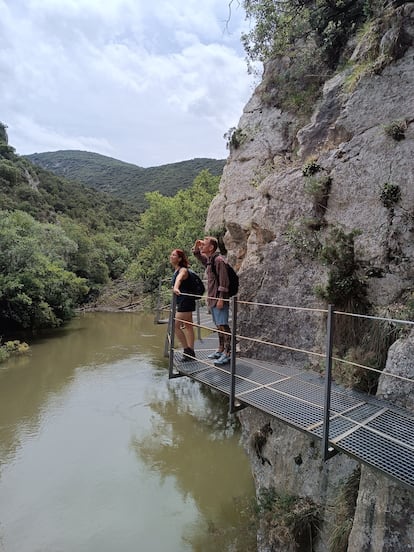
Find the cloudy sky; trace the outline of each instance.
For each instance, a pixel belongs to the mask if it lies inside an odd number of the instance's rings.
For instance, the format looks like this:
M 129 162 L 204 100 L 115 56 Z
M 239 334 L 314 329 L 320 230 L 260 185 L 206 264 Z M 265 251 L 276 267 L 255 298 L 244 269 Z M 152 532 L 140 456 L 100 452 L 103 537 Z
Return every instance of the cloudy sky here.
M 227 154 L 223 135 L 229 128 L 237 125 L 243 109 L 254 88 L 254 78 L 248 74 L 239 34 L 248 27 L 243 10 L 237 0 L 232 1 L 229 21 L 229 0 L 0 0 L 0 120 L 8 126 L 9 141 L 19 154 L 70 149 L 93 151 L 145 167 L 200 157 L 225 158 Z

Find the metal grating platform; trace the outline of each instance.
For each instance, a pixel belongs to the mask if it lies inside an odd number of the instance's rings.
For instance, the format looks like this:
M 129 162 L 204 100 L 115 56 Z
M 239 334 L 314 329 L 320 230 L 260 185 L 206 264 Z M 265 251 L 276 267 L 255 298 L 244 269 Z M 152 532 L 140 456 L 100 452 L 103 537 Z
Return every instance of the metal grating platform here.
M 410 489 L 414 489 L 414 416 L 403 410 L 393 406 L 388 402 L 357 392 L 333 384 L 331 396 L 330 427 L 329 442 L 334 448 L 379 471 Z M 235 397 L 242 404 L 252 406 L 271 415 L 295 428 L 320 439 L 323 433 L 324 395 L 324 378 L 310 371 L 302 371 L 295 367 L 247 358 L 236 358 Z M 196 359 L 186 362 L 181 362 L 182 352 L 174 352 L 174 368 L 177 374 L 188 376 L 229 396 L 231 380 L 230 365 L 215 367 L 213 361 L 206 357 L 213 350 L 218 341 L 216 336 L 212 339 L 207 338 L 197 343 Z

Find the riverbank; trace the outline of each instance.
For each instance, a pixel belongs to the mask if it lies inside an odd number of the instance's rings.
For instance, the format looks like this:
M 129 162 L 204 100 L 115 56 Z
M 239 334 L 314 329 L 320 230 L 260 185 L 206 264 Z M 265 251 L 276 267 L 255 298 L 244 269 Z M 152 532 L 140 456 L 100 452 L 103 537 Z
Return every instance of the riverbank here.
M 109 283 L 103 287 L 98 297 L 92 301 L 83 305 L 75 310 L 78 312 L 116 312 L 120 311 L 129 312 L 139 312 L 152 309 L 152 297 L 143 293 L 142 286 L 134 285 L 127 281 L 122 279 L 118 279 Z

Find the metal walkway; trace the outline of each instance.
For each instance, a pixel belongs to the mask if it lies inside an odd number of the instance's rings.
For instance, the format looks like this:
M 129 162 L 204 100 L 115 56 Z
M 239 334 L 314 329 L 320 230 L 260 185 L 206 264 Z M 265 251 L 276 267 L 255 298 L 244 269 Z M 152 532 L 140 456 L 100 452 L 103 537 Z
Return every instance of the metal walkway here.
M 327 460 L 335 454 L 342 452 L 378 471 L 410 490 L 414 491 L 414 414 L 394 406 L 391 402 L 343 387 L 332 382 L 332 362 L 339 362 L 382 374 L 379 370 L 333 356 L 334 321 L 341 317 L 351 317 L 355 319 L 366 319 L 371 323 L 385 323 L 414 328 L 414 321 L 384 318 L 361 314 L 336 311 L 332 304 L 326 309 L 249 302 L 232 297 L 230 301 L 232 351 L 236 351 L 236 343 L 245 340 L 259 344 L 316 356 L 325 362 L 325 373 L 320 375 L 314 371 L 302 369 L 302 364 L 287 364 L 244 358 L 237 354 L 232 356 L 229 365 L 216 367 L 207 355 L 216 349 L 218 336 L 214 333 L 211 317 L 197 300 L 196 322 L 192 324 L 197 331 L 196 358 L 182 363 L 182 351 L 175 349 L 172 329 L 175 318 L 176 299 L 173 294 L 170 309 L 169 323 L 166 340 L 166 352 L 169 357 L 169 378 L 187 376 L 208 386 L 228 396 L 230 413 L 249 405 L 321 441 L 322 460 Z M 309 351 L 241 335 L 237 331 L 238 310 L 258 307 L 283 311 L 283 317 L 289 311 L 295 315 L 302 313 L 325 317 L 326 325 L 326 348 L 323 352 Z M 394 374 L 387 373 L 387 377 L 399 379 L 414 386 L 414 379 Z
M 414 490 L 414 417 L 406 411 L 394 407 L 387 401 L 340 387 L 332 383 L 330 398 L 329 421 L 329 448 L 333 453 L 342 452 L 367 465 L 376 469 L 410 490 Z M 313 372 L 300 370 L 291 366 L 235 356 L 234 399 L 242 406 L 252 406 L 313 437 L 323 440 L 325 393 L 325 378 Z M 182 352 L 174 351 L 172 356 L 174 373 L 170 377 L 187 376 L 231 397 L 232 389 L 232 378 L 230 365 L 216 367 L 207 355 L 216 349 L 217 335 L 196 342 L 196 360 L 181 362 Z

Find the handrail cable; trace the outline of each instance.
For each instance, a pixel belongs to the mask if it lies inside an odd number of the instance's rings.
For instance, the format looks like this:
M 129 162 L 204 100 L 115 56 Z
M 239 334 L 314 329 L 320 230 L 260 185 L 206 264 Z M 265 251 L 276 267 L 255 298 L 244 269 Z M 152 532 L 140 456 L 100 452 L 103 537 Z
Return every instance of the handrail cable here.
M 338 311 L 334 311 L 334 314 L 342 315 L 375 320 L 390 322 L 400 323 L 403 324 L 414 325 L 414 321 L 405 320 L 382 317 L 379 317 L 371 315 L 366 315 L 355 313 L 351 313 Z
M 322 313 L 326 313 L 329 311 L 326 309 L 321 309 L 306 307 L 300 307 L 284 305 L 263 303 L 253 302 L 238 300 L 238 304 L 264 306 L 283 309 L 290 310 L 296 310 L 316 312 Z
M 243 301 L 238 299 L 238 304 L 261 306 L 265 306 L 269 307 L 285 309 L 289 310 L 299 310 L 315 312 L 324 313 L 328 313 L 327 309 L 321 309 L 306 307 L 300 307 L 284 305 L 272 304 L 255 302 Z M 198 299 L 210 299 L 217 300 L 217 297 L 213 296 L 192 294 L 187 292 L 183 292 L 179 295 L 191 297 L 194 297 Z M 230 302 L 232 298 L 221 298 L 225 302 Z
M 375 372 L 384 376 L 396 378 L 407 382 L 414 383 L 414 379 L 407 378 L 407 377 L 382 371 L 378 369 L 360 364 L 355 362 L 343 359 L 336 357 L 332 357 L 333 360 L 346 364 L 347 364 L 365 369 L 369 371 Z
M 238 304 L 250 305 L 268 307 L 284 309 L 289 310 L 310 311 L 310 312 L 327 313 L 328 309 L 323 309 L 307 307 L 301 307 L 285 305 L 245 301 L 238 299 Z M 414 325 L 414 321 L 374 316 L 375 315 L 367 315 L 356 313 L 352 313 L 341 311 L 336 311 L 335 309 L 334 314 L 361 318 L 375 320 L 405 324 Z M 204 295 L 198 295 L 187 293 L 180 293 L 184 296 L 194 297 L 200 299 L 216 299 L 218 298 Z M 230 302 L 231 299 L 223 299 L 223 301 Z
M 256 338 L 252 338 L 236 334 L 236 338 L 250 341 L 271 346 L 288 350 L 301 353 L 313 355 L 321 358 L 325 358 L 325 354 L 305 350 L 287 346 L 287 345 L 278 344 L 262 340 Z M 226 332 L 217 328 L 213 329 L 210 327 L 199 325 L 193 322 L 185 321 L 185 323 L 203 329 L 216 332 L 216 333 L 230 336 L 231 334 L 230 332 Z M 183 321 L 180 319 L 174 318 L 175 321 Z
M 236 334 L 236 338 L 240 340 L 244 340 L 257 343 L 264 345 L 269 345 L 273 347 L 314 356 L 321 358 L 326 358 L 325 354 L 292 347 L 267 341 L 240 335 L 241 334 Z M 337 357 L 332 357 L 332 359 L 338 362 L 371 371 L 387 377 L 393 378 L 412 383 L 414 383 L 414 379 L 412 379 L 396 374 L 389 373 L 375 368 Z M 185 321 L 186 324 L 220 334 L 231 336 L 231 332 L 226 332 L 217 328 L 212 329 L 211 327 L 197 324 L 189 321 Z M 182 321 L 182 320 L 174 317 L 174 321 Z
M 237 339 L 242 339 L 257 343 L 268 345 L 275 347 L 292 351 L 312 355 L 317 356 L 321 358 L 325 358 L 326 356 L 325 354 L 292 347 L 286 345 L 278 344 L 258 339 L 259 338 L 251 338 L 246 336 L 242 336 L 238 334 L 236 334 Z

